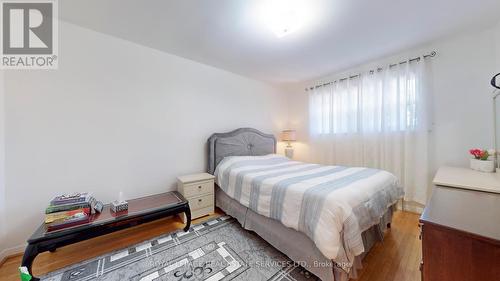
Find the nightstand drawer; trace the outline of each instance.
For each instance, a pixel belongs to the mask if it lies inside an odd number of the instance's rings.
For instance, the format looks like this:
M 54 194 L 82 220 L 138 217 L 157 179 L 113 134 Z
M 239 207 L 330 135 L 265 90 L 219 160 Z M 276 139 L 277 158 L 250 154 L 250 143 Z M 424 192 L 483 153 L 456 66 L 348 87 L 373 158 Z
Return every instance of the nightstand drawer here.
M 214 208 L 215 207 L 212 206 L 208 207 L 196 210 L 191 213 L 193 219 L 201 217 L 215 213 L 214 212 Z
M 194 219 L 199 218 L 204 216 L 209 215 L 214 213 L 214 205 L 196 210 L 191 210 L 191 218 Z M 185 222 L 186 224 L 186 218 L 184 213 L 180 214 L 180 217 L 184 224 Z
M 188 199 L 190 207 L 190 208 L 192 212 L 202 208 L 209 207 L 214 205 L 214 195 L 212 194 L 203 196 L 199 197 L 193 198 Z
M 189 199 L 191 197 L 196 197 L 207 194 L 214 194 L 214 182 L 212 181 L 204 181 L 206 182 L 202 182 L 187 184 L 182 187 L 182 192 L 181 192 L 184 196 L 185 197 Z

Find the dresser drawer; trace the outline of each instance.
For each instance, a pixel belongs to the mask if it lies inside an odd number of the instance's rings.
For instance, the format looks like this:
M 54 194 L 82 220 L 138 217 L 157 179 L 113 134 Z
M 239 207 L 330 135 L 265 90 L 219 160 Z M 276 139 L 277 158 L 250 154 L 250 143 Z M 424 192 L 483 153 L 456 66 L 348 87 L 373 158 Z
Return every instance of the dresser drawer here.
M 203 182 L 193 183 L 183 185 L 181 193 L 188 199 L 192 197 L 198 197 L 202 195 L 210 194 L 214 194 L 214 182 L 212 181 L 207 181 Z
M 214 197 L 213 193 L 208 195 L 188 199 L 191 212 L 207 207 L 213 206 L 214 204 Z

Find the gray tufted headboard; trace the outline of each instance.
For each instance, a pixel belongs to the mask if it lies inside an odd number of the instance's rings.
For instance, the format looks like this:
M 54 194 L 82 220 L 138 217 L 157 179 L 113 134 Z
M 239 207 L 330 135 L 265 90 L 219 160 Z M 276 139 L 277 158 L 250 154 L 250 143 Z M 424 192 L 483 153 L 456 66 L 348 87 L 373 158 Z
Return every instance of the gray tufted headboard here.
M 213 174 L 218 164 L 224 157 L 231 156 L 256 156 L 276 153 L 276 138 L 271 134 L 266 134 L 252 128 L 242 128 L 226 133 L 214 133 L 208 140 L 208 173 Z

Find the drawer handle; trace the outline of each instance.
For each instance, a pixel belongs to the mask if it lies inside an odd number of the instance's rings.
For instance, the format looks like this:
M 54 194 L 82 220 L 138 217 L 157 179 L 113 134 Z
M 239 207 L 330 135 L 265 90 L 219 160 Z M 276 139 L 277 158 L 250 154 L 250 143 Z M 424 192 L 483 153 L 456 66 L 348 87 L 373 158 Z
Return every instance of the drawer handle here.
M 419 229 L 419 240 L 422 240 L 423 226 L 423 224 L 420 224 L 418 225 Z
M 203 188 L 201 187 L 203 186 L 198 186 L 199 189 Z
M 198 202 L 202 202 L 202 199 L 198 199 Z

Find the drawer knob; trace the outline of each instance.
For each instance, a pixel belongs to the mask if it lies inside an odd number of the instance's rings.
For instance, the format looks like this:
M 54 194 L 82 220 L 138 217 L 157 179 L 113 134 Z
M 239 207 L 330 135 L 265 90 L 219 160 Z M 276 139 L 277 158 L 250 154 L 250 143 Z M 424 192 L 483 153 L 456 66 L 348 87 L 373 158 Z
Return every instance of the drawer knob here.
M 199 189 L 203 188 L 201 187 L 203 186 L 198 186 Z
M 198 199 L 198 202 L 202 202 L 202 199 Z

